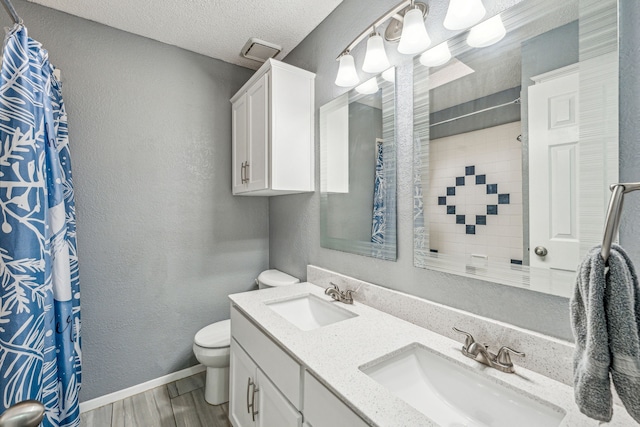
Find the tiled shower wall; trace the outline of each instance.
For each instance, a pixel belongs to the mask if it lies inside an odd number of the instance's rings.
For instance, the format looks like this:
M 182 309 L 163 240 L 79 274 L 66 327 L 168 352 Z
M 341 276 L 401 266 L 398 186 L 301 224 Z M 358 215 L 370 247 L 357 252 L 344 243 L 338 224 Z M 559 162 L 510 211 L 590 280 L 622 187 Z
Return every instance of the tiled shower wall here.
M 425 202 L 426 218 L 430 220 L 429 245 L 431 251 L 451 255 L 464 256 L 468 263 L 482 265 L 487 259 L 493 262 L 521 264 L 523 251 L 522 182 L 522 147 L 517 138 L 521 133 L 521 121 L 433 140 L 429 144 L 430 172 L 428 190 Z

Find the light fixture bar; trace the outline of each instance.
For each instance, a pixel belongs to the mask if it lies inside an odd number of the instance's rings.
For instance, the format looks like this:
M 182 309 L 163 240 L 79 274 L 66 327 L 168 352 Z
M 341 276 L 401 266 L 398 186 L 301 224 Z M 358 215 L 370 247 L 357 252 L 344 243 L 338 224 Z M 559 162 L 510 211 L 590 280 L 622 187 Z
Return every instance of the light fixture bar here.
M 371 30 L 372 26 L 375 29 L 389 19 L 393 17 L 412 3 L 412 0 L 403 0 L 403 1 L 380 17 L 374 23 L 370 25 L 349 44 L 340 54 L 336 59 L 336 61 L 339 61 L 341 56 L 345 53 L 350 51 L 357 45 L 367 37 L 371 34 Z

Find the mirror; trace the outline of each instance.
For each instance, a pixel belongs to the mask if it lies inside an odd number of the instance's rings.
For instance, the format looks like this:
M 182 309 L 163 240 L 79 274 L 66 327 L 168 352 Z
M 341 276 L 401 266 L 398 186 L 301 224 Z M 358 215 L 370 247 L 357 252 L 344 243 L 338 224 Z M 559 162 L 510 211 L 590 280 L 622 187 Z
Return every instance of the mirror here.
M 414 58 L 414 186 L 414 266 L 427 268 L 568 297 L 572 289 L 578 263 L 590 248 L 600 243 L 609 194 L 608 185 L 618 181 L 618 78 L 617 1 L 594 2 L 582 0 L 558 1 L 525 0 L 499 14 L 507 33 L 497 43 L 484 47 L 472 47 L 467 43 L 468 31 L 447 41 L 451 56 L 444 65 L 434 65 L 433 54 Z
M 395 69 L 391 68 L 354 89 L 320 107 L 321 182 L 320 214 L 321 224 L 321 247 L 389 260 L 396 260 L 396 167 L 395 118 Z

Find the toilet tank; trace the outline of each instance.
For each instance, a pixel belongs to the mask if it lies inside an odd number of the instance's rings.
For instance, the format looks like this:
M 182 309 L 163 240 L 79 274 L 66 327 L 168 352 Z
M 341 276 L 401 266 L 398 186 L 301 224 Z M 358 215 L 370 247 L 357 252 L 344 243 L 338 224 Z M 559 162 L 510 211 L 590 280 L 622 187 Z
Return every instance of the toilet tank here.
M 292 276 L 282 272 L 276 269 L 272 269 L 261 272 L 256 281 L 258 285 L 259 289 L 263 289 L 273 287 L 289 285 L 301 282 L 298 278 Z

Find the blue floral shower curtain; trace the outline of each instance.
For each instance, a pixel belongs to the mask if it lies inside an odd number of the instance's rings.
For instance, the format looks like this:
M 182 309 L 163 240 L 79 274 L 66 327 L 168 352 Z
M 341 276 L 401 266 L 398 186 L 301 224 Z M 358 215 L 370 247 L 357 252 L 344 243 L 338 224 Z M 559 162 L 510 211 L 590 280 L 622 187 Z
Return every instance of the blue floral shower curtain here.
M 376 140 L 376 160 L 374 182 L 373 218 L 372 225 L 372 243 L 383 245 L 385 242 L 386 222 L 387 222 L 385 201 L 386 199 L 386 188 L 383 152 L 384 145 L 382 140 Z
M 17 24 L 5 37 L 0 80 L 0 277 L 1 292 L 0 319 L 0 387 L 1 411 L 22 400 L 37 399 L 44 403 L 46 410 L 43 426 L 79 426 L 79 394 L 81 376 L 80 321 L 80 304 L 76 242 L 75 209 L 67 131 L 67 120 L 59 82 L 53 74 L 54 67 L 48 62 L 48 54 L 39 43 L 29 38 L 25 27 Z

